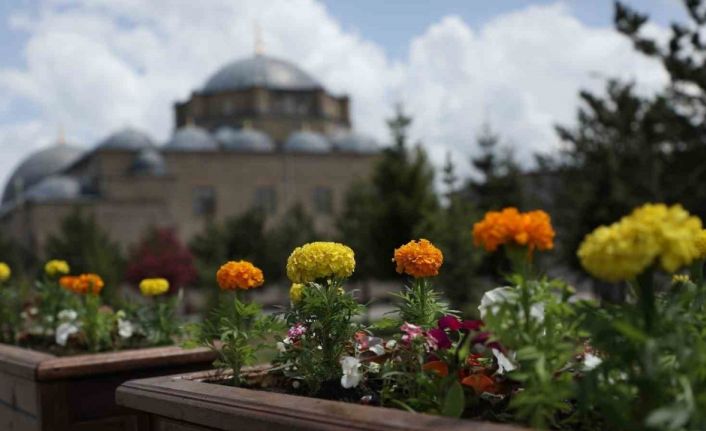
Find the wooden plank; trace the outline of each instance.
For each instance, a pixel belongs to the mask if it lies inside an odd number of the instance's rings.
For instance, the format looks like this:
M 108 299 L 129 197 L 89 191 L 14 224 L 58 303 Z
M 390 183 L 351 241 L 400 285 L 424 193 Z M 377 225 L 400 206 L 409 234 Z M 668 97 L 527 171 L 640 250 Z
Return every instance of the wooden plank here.
M 80 376 L 82 377 L 103 374 L 109 374 L 139 369 L 166 368 L 190 364 L 212 362 L 215 358 L 215 354 L 210 350 L 205 348 L 185 349 L 174 346 L 129 350 L 114 352 L 80 355 L 65 357 L 55 357 L 41 362 L 37 369 L 37 379 L 41 381 L 64 379 Z
M 418 431 L 436 429 L 455 431 L 517 431 L 523 429 L 513 426 L 462 420 L 422 414 L 415 414 L 387 408 L 366 406 L 333 401 L 231 387 L 191 380 L 191 375 L 166 378 L 155 378 L 128 382 L 119 387 L 116 394 L 116 402 L 121 405 L 188 424 L 202 426 L 224 431 L 238 429 L 257 431 L 298 430 L 342 431 L 346 430 L 367 431 L 379 430 L 394 431 Z M 203 372 L 194 376 L 202 379 Z
M 35 378 L 37 368 L 42 362 L 56 358 L 54 355 L 44 353 L 32 350 L 4 344 L 0 344 L 0 371 L 26 378 L 31 379 Z

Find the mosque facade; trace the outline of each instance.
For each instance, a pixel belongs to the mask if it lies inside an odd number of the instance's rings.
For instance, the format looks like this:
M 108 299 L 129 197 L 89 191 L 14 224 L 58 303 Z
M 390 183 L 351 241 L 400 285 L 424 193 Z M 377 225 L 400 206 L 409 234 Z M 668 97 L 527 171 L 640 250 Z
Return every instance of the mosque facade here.
M 224 66 L 186 100 L 175 104 L 175 131 L 166 143 L 157 143 L 143 131 L 131 128 L 115 131 L 88 150 L 61 142 L 30 155 L 16 168 L 5 186 L 0 209 L 0 225 L 16 242 L 40 256 L 48 238 L 58 230 L 62 219 L 77 209 L 93 216 L 115 241 L 125 247 L 135 243 L 152 227 L 172 227 L 183 241 L 188 241 L 208 225 L 257 207 L 262 208 L 273 224 L 295 205 L 301 205 L 321 232 L 333 232 L 335 217 L 342 209 L 345 192 L 352 183 L 369 175 L 379 150 L 376 141 L 351 130 L 348 97 L 332 95 L 313 77 L 292 63 L 260 54 Z

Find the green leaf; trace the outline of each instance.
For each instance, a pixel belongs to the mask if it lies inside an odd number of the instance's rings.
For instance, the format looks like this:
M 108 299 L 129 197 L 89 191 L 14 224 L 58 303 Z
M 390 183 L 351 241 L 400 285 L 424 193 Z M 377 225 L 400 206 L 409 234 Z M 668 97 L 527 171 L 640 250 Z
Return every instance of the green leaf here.
M 442 411 L 442 415 L 450 417 L 460 417 L 465 408 L 465 398 L 463 389 L 461 385 L 458 381 L 454 381 L 448 390 L 445 397 Z

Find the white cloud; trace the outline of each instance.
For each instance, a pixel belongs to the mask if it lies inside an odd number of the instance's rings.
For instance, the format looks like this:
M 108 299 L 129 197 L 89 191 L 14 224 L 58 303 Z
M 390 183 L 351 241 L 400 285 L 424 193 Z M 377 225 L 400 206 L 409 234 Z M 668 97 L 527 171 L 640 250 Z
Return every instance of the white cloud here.
M 17 14 L 11 21 L 16 28 L 30 35 L 23 52 L 26 62 L 21 68 L 0 70 L 0 94 L 5 96 L 0 112 L 0 146 L 3 156 L 2 174 L 32 148 L 47 142 L 61 123 L 70 137 L 89 146 L 115 129 L 128 124 L 143 128 L 162 141 L 171 133 L 173 118 L 172 103 L 187 97 L 224 63 L 252 54 L 255 21 L 263 30 L 267 53 L 292 60 L 319 78 L 333 92 L 351 94 L 355 128 L 387 140 L 384 120 L 395 101 L 402 100 L 415 119 L 413 135 L 426 143 L 435 161 L 440 162 L 447 150 L 466 160 L 472 152 L 474 136 L 482 122 L 489 119 L 525 159 L 531 151 L 555 148 L 556 140 L 552 125 L 573 120 L 579 88 L 600 88 L 602 81 L 591 77 L 592 73 L 636 79 L 646 88 L 656 88 L 667 79 L 658 65 L 633 53 L 630 43 L 610 28 L 591 28 L 580 23 L 563 4 L 531 7 L 498 17 L 473 30 L 461 18 L 449 15 L 411 41 L 409 58 L 396 62 L 388 59 L 382 47 L 344 28 L 315 0 L 245 0 L 173 1 L 111 0 L 46 0 L 35 14 Z M 21 123 L 3 119 L 13 107 L 30 104 L 42 114 Z

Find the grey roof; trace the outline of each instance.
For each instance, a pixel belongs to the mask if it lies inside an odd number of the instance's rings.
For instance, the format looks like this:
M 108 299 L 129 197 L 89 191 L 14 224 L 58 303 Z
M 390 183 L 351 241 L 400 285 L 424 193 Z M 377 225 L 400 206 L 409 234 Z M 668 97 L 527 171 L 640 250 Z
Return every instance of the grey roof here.
M 166 164 L 162 155 L 156 148 L 145 148 L 136 155 L 130 167 L 130 172 L 137 175 L 161 176 L 167 173 Z
M 26 199 L 33 201 L 47 201 L 68 200 L 75 199 L 81 196 L 81 188 L 80 183 L 75 177 L 64 175 L 53 175 L 45 178 L 30 188 L 26 193 Z
M 334 136 L 332 140 L 333 145 L 337 150 L 345 152 L 370 153 L 374 153 L 379 151 L 379 146 L 376 140 L 370 137 L 353 132 L 343 132 Z
M 230 127 L 225 126 L 218 129 L 215 134 L 216 138 L 222 145 L 225 150 L 244 151 L 271 152 L 275 150 L 275 145 L 271 138 L 264 132 L 250 128 L 246 128 L 237 130 Z
M 46 177 L 59 173 L 80 158 L 84 150 L 74 146 L 65 144 L 56 144 L 47 148 L 38 151 L 28 156 L 14 171 L 7 182 L 3 193 L 2 202 L 4 203 L 12 201 L 15 197 L 17 191 L 25 192 Z
M 110 135 L 98 144 L 98 149 L 110 149 L 133 150 L 141 150 L 139 149 L 154 147 L 155 145 L 154 141 L 145 133 L 133 128 L 125 128 Z
M 291 134 L 286 141 L 283 148 L 287 152 L 304 152 L 321 153 L 330 151 L 331 145 L 325 137 L 319 133 L 308 131 L 299 131 Z
M 164 147 L 170 150 L 190 151 L 217 150 L 218 148 L 218 143 L 206 130 L 200 127 L 190 125 L 178 129 Z
M 258 86 L 276 89 L 299 90 L 307 90 L 321 88 L 320 84 L 310 75 L 295 65 L 287 61 L 262 55 L 256 55 L 249 58 L 235 61 L 224 66 L 208 79 L 202 91 L 208 93 L 229 90 L 235 90 Z

